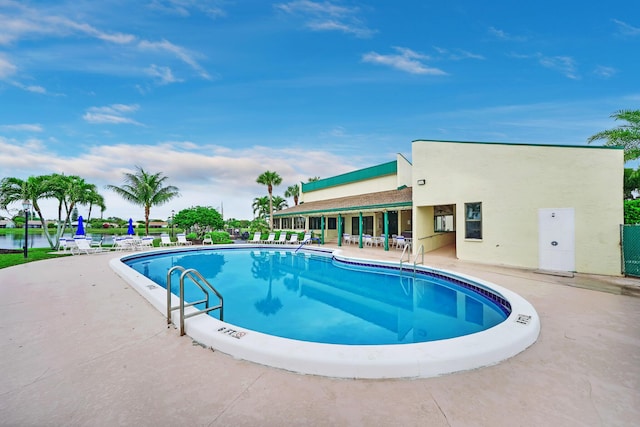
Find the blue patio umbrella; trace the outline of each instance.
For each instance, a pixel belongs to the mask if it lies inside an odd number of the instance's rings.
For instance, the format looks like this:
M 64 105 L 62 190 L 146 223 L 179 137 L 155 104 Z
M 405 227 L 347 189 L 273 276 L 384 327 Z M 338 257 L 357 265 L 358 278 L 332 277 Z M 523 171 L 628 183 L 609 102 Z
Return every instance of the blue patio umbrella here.
M 133 222 L 131 218 L 130 217 L 129 222 L 127 234 L 129 235 L 133 235 L 135 234 L 133 226 Z
M 85 235 L 85 232 L 83 224 L 83 217 L 81 216 L 79 216 L 77 222 L 77 229 L 75 235 Z

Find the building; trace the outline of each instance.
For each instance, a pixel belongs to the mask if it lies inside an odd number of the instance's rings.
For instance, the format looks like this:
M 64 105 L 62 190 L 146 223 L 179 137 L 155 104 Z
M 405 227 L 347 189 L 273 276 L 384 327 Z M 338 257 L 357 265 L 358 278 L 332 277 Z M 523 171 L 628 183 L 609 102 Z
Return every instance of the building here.
M 416 140 L 412 144 L 412 164 L 399 154 L 396 161 L 308 183 L 303 183 L 299 205 L 273 214 L 275 219 L 280 219 L 280 228 L 309 229 L 326 239 L 343 243 L 338 237 L 345 233 L 358 236 L 357 242 L 362 245 L 364 235 L 383 236 L 386 244 L 394 233 L 410 238 L 412 253 L 427 252 L 453 244 L 457 258 L 468 261 L 535 269 L 613 275 L 621 275 L 620 234 L 619 228 L 623 221 L 623 149 L 607 147 L 544 145 Z

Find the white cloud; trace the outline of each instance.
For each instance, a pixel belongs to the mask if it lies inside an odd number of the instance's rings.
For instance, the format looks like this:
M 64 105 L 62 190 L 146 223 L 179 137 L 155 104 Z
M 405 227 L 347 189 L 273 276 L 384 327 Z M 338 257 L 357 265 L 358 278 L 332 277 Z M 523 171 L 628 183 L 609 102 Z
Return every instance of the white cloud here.
M 613 77 L 617 72 L 618 71 L 614 68 L 605 66 L 597 66 L 594 71 L 594 74 L 599 77 L 607 79 Z
M 147 74 L 155 78 L 159 85 L 163 85 L 183 81 L 174 76 L 172 71 L 169 67 L 159 66 L 153 64 L 145 70 Z
M 617 25 L 618 29 L 619 32 L 625 35 L 633 36 L 637 36 L 640 35 L 640 29 L 639 27 L 635 27 L 622 21 L 616 19 L 612 19 L 613 22 Z
M 0 79 L 5 79 L 11 76 L 16 73 L 17 69 L 17 67 L 7 59 L 4 55 L 0 54 Z
M 527 38 L 523 36 L 515 36 L 508 33 L 503 30 L 498 29 L 492 26 L 488 29 L 489 34 L 498 39 L 506 41 L 511 41 L 522 42 L 527 40 Z
M 375 32 L 367 27 L 358 16 L 359 9 L 340 6 L 328 1 L 322 2 L 318 2 L 307 0 L 299 0 L 286 3 L 281 3 L 274 5 L 275 8 L 290 15 L 295 15 L 302 18 L 305 23 L 305 26 L 314 31 L 337 31 L 363 38 L 371 37 Z
M 450 60 L 455 60 L 472 59 L 483 60 L 486 58 L 479 54 L 475 54 L 471 52 L 461 49 L 455 49 L 452 51 L 448 49 L 433 46 L 434 48 L 443 58 Z
M 540 64 L 545 67 L 553 70 L 558 71 L 563 74 L 567 77 L 571 79 L 578 79 L 579 77 L 576 72 L 576 66 L 575 61 L 573 58 L 566 56 L 556 56 L 550 57 L 538 54 L 538 59 Z
M 252 219 L 251 205 L 254 198 L 266 195 L 266 187 L 255 182 L 258 175 L 266 170 L 276 171 L 283 179 L 282 185 L 275 187 L 274 194 L 282 196 L 287 187 L 314 176 L 326 177 L 328 169 L 332 174 L 341 174 L 363 166 L 351 163 L 343 157 L 329 152 L 301 147 L 277 148 L 258 146 L 237 149 L 213 145 L 199 144 L 198 151 L 186 151 L 194 143 L 182 141 L 175 142 L 167 141 L 152 145 L 101 145 L 85 147 L 72 156 L 62 156 L 47 150 L 42 141 L 9 139 L 0 136 L 0 168 L 7 175 L 24 179 L 29 176 L 56 173 L 81 176 L 88 182 L 96 185 L 105 199 L 107 207 L 104 217 L 113 216 L 138 219 L 143 218 L 143 209 L 126 202 L 110 191 L 103 188 L 106 184 L 123 185 L 123 174 L 134 172 L 134 166 L 138 165 L 150 172 L 161 172 L 168 177 L 166 184 L 178 187 L 182 196 L 166 205 L 151 208 L 151 218 L 168 218 L 172 209 L 177 211 L 196 205 L 218 207 L 223 203 L 225 216 L 246 219 Z M 45 216 L 54 218 L 56 210 L 54 205 L 44 211 Z M 86 216 L 85 207 L 80 207 L 80 213 Z M 297 159 L 290 162 L 282 159 Z
M 185 49 L 166 40 L 163 40 L 159 42 L 154 42 L 143 40 L 138 45 L 139 49 L 146 51 L 162 51 L 170 53 L 177 57 L 184 62 L 189 65 L 195 70 L 196 70 L 201 77 L 209 80 L 211 77 L 199 64 L 194 58 L 194 55 Z
M 0 129 L 5 130 L 11 131 L 26 132 L 41 132 L 44 130 L 40 124 L 16 124 L 14 125 L 0 125 Z
M 212 18 L 216 18 L 226 16 L 226 12 L 216 4 L 220 1 L 196 0 L 154 0 L 147 6 L 151 9 L 172 15 L 183 17 L 189 17 L 193 15 L 193 12 L 197 13 L 200 12 L 205 14 Z
M 90 107 L 83 116 L 83 119 L 89 123 L 96 124 L 128 124 L 141 125 L 140 123 L 126 116 L 127 114 L 131 114 L 139 109 L 139 105 L 113 104 L 113 105 L 101 107 Z
M 400 53 L 396 54 L 383 55 L 376 52 L 370 52 L 363 55 L 362 60 L 365 62 L 389 66 L 412 74 L 442 75 L 446 75 L 447 73 L 437 68 L 430 67 L 424 64 L 424 60 L 430 59 L 425 55 L 417 53 L 410 49 L 399 47 L 393 48 Z

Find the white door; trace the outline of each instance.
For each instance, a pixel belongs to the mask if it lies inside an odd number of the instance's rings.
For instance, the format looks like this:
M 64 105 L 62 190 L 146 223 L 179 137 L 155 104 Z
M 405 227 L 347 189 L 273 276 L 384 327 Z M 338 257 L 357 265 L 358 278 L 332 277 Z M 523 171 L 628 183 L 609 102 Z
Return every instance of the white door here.
M 539 267 L 542 270 L 561 271 L 575 271 L 575 235 L 574 208 L 545 208 L 539 210 Z

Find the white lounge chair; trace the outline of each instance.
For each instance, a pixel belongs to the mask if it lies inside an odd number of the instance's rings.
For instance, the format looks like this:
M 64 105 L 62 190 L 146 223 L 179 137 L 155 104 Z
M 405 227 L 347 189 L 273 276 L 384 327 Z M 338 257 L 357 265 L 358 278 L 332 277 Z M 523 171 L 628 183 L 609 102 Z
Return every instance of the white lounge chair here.
M 263 240 L 262 243 L 274 243 L 275 241 L 275 233 L 269 233 L 269 234 L 266 240 Z
M 278 239 L 274 243 L 282 244 L 286 243 L 287 239 L 285 238 L 287 237 L 286 235 L 287 233 L 283 231 L 281 231 Z
M 184 233 L 181 233 L 177 234 L 177 241 L 179 245 L 190 245 L 193 243 L 190 241 L 186 240 L 186 234 Z
M 312 237 L 311 233 L 305 233 L 303 239 L 303 243 L 307 244 L 311 244 L 312 242 Z
M 253 238 L 248 240 L 249 243 L 260 243 L 261 241 L 261 232 L 255 232 Z
M 205 245 L 210 244 L 208 245 L 213 245 L 213 241 L 211 237 L 212 236 L 207 236 L 203 238 L 202 244 Z
M 117 251 L 128 250 L 134 250 L 135 246 L 133 238 L 129 237 L 115 237 L 114 242 L 113 249 Z
M 140 249 L 153 248 L 153 245 L 154 237 L 150 236 L 146 236 L 142 238 L 140 242 L 138 242 L 138 246 Z
M 286 243 L 290 244 L 294 244 L 298 242 L 298 235 L 297 233 L 293 233 L 290 237 L 288 241 Z
M 169 235 L 167 234 L 162 234 L 161 236 L 161 240 L 160 245 L 163 246 L 172 246 L 177 245 L 177 242 L 172 241 Z
M 75 246 L 70 250 L 73 255 L 84 253 L 89 254 L 95 253 L 101 251 L 101 248 L 90 247 L 90 241 L 84 238 L 80 238 L 75 240 Z

